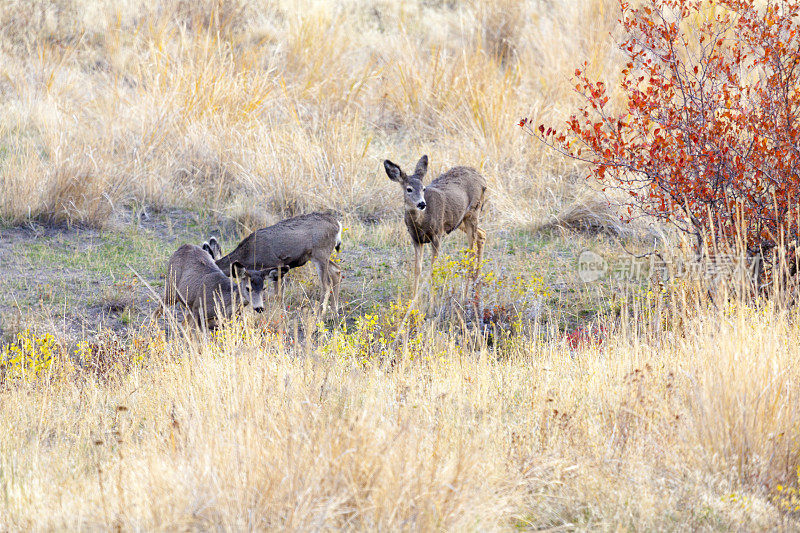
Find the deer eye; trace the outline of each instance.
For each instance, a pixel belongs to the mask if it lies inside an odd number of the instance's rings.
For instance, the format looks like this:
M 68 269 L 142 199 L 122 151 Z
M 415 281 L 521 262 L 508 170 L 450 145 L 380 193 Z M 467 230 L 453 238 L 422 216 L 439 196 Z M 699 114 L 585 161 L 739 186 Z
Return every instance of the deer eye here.
M 409 193 L 412 193 L 413 191 L 414 190 L 410 187 L 407 187 L 406 191 Z

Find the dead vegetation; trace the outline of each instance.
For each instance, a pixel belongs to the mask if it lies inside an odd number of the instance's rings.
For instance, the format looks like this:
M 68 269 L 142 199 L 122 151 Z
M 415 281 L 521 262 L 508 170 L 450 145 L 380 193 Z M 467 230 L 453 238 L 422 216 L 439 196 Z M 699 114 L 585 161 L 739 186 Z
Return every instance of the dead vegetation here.
M 112 336 L 78 346 L 80 365 L 66 365 L 54 343 L 36 344 L 54 352 L 53 360 L 23 379 L 5 367 L 2 415 L 3 473 L 13 468 L 13 478 L 4 475 L 3 527 L 14 529 L 74 529 L 92 525 L 138 529 L 211 526 L 269 528 L 419 529 L 595 528 L 669 529 L 679 524 L 694 529 L 769 528 L 794 524 L 795 514 L 780 502 L 782 490 L 796 487 L 797 451 L 793 435 L 798 423 L 796 347 L 796 318 L 771 309 L 742 307 L 723 312 L 709 310 L 686 318 L 681 338 L 662 334 L 647 343 L 618 331 L 597 342 L 532 344 L 524 341 L 500 349 L 478 344 L 474 352 L 418 322 L 405 355 L 398 354 L 391 369 L 359 339 L 369 328 L 346 333 L 324 330 L 303 343 L 274 329 L 268 320 L 237 322 L 204 341 L 189 337 L 170 340 L 145 330 L 124 341 Z
M 568 58 L 591 53 L 603 57 L 605 41 L 588 41 L 555 57 L 541 55 L 540 25 L 558 28 L 581 24 L 597 9 L 593 5 L 538 8 L 538 3 L 488 2 L 395 4 L 390 2 L 277 2 L 263 9 L 257 1 L 240 0 L 233 2 L 168 0 L 127 2 L 60 0 L 56 2 L 13 2 L 0 5 L 0 35 L 2 39 L 0 146 L 3 154 L 0 185 L 11 193 L 0 198 L 0 217 L 9 224 L 35 217 L 101 226 L 122 206 L 134 203 L 154 206 L 211 207 L 220 211 L 247 201 L 275 216 L 290 216 L 317 209 L 333 209 L 369 220 L 398 214 L 382 201 L 391 188 L 379 178 L 382 158 L 406 159 L 426 148 L 435 173 L 460 163 L 477 167 L 491 182 L 495 224 L 524 222 L 546 213 L 545 198 L 560 187 L 551 173 L 563 165 L 517 130 L 519 115 L 560 118 L 568 107 Z M 599 28 L 615 20 L 609 15 L 591 19 Z M 562 38 L 554 32 L 548 42 Z

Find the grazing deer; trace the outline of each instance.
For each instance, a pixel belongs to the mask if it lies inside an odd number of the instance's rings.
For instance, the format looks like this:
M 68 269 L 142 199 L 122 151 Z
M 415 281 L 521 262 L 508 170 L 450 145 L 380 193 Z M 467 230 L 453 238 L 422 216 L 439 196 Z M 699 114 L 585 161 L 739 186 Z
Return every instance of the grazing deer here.
M 230 265 L 233 280 L 229 279 L 211 258 L 206 250 L 195 245 L 186 244 L 182 246 L 173 254 L 168 263 L 164 297 L 164 303 L 169 306 L 180 302 L 189 310 L 196 324 L 202 328 L 215 328 L 218 321 L 217 313 L 222 312 L 225 317 L 229 317 L 240 308 L 238 303 L 251 305 L 256 312 L 264 311 L 263 294 L 264 280 L 272 270 L 249 270 L 236 261 Z
M 476 271 L 480 267 L 486 236 L 485 232 L 478 227 L 480 213 L 484 204 L 486 181 L 475 169 L 467 167 L 454 167 L 431 182 L 428 186 L 424 187 L 422 181 L 427 171 L 428 163 L 427 155 L 423 155 L 418 162 L 413 175 L 408 176 L 394 163 L 388 160 L 384 160 L 384 168 L 389 178 L 401 185 L 404 194 L 405 210 L 404 220 L 413 243 L 415 255 L 415 263 L 413 293 L 416 297 L 422 264 L 423 244 L 430 243 L 432 248 L 431 270 L 438 255 L 442 237 L 458 228 L 467 233 L 471 251 L 476 245 Z
M 225 272 L 232 263 L 237 261 L 249 269 L 274 269 L 277 274 L 274 278 L 275 291 L 282 302 L 283 277 L 289 269 L 299 267 L 311 261 L 316 265 L 322 288 L 322 314 L 326 310 L 330 292 L 333 292 L 333 309 L 338 312 L 338 304 L 341 276 L 341 270 L 330 258 L 334 250 L 339 251 L 341 247 L 342 225 L 332 214 L 316 212 L 287 219 L 268 227 L 257 230 L 244 239 L 231 253 L 216 260 L 216 264 Z M 209 249 L 213 255 L 214 245 L 209 242 Z

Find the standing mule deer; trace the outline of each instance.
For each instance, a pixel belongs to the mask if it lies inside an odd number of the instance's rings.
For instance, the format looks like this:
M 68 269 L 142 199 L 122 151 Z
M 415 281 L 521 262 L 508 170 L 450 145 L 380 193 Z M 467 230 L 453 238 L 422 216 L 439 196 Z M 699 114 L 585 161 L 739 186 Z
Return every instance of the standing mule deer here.
M 422 181 L 427 171 L 428 163 L 428 155 L 423 155 L 418 162 L 413 175 L 408 176 L 394 163 L 388 160 L 384 161 L 385 171 L 390 179 L 400 184 L 403 190 L 405 206 L 405 214 L 404 219 L 414 247 L 415 259 L 413 293 L 416 297 L 422 264 L 424 244 L 430 243 L 432 248 L 431 271 L 439 252 L 442 237 L 458 228 L 467 233 L 471 251 L 476 245 L 476 271 L 480 268 L 486 236 L 485 232 L 478 227 L 479 218 L 484 202 L 486 187 L 486 181 L 474 168 L 460 166 L 455 167 L 433 180 L 428 186 L 424 188 Z
M 218 323 L 218 311 L 228 318 L 238 309 L 240 304 L 251 304 L 255 311 L 260 312 L 264 310 L 263 298 L 264 278 L 271 274 L 271 270 L 248 270 L 241 263 L 235 262 L 230 265 L 232 280 L 220 269 L 204 249 L 195 245 L 182 245 L 173 255 L 168 262 L 164 298 L 165 305 L 174 305 L 180 301 L 189 311 L 198 327 L 214 329 Z
M 275 291 L 282 302 L 283 277 L 289 269 L 299 267 L 311 261 L 316 265 L 323 292 L 321 307 L 324 315 L 330 292 L 333 292 L 333 308 L 337 312 L 341 277 L 341 270 L 330 258 L 334 250 L 339 251 L 341 247 L 342 226 L 334 215 L 326 213 L 316 212 L 287 219 L 268 227 L 257 230 L 244 239 L 231 253 L 216 260 L 216 264 L 225 272 L 236 260 L 249 269 L 276 269 L 277 276 L 274 276 Z M 216 240 L 212 238 L 207 244 L 209 252 L 213 256 Z

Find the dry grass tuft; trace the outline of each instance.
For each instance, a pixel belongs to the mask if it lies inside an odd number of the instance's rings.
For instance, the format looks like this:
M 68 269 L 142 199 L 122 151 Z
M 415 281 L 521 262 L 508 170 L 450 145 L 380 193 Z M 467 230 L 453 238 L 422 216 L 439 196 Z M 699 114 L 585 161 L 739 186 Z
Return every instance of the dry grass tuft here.
M 258 205 L 253 198 L 242 198 L 241 200 L 231 205 L 224 213 L 224 218 L 229 221 L 232 225 L 231 229 L 237 234 L 243 237 L 248 235 L 258 229 L 269 226 L 279 221 L 279 218 L 271 214 L 266 210 Z
M 628 237 L 637 234 L 641 228 L 622 221 L 622 215 L 613 199 L 593 192 L 589 194 L 583 193 L 566 205 L 561 211 L 554 215 L 550 215 L 545 221 L 534 228 L 538 231 L 559 227 L 572 230 L 592 233 L 603 232 L 612 235 Z
M 48 179 L 50 188 L 47 192 L 45 197 L 50 202 L 42 206 L 43 218 L 51 223 L 75 223 L 88 226 L 101 226 L 107 222 L 113 209 L 113 200 L 108 194 L 111 188 L 97 173 L 97 169 L 93 168 L 90 161 L 82 161 L 77 163 L 67 162 L 53 171 L 56 173 Z
M 502 0 L 495 2 L 478 2 L 478 14 L 482 27 L 481 35 L 483 46 L 492 58 L 504 65 L 508 64 L 516 55 L 520 33 L 525 23 L 525 3 L 512 0 Z
M 180 24 L 190 31 L 208 31 L 214 33 L 228 34 L 236 32 L 247 26 L 247 22 L 257 15 L 256 6 L 247 0 L 207 0 L 203 2 L 199 2 L 188 0 L 175 0 L 162 6 L 163 11 L 173 14 Z

